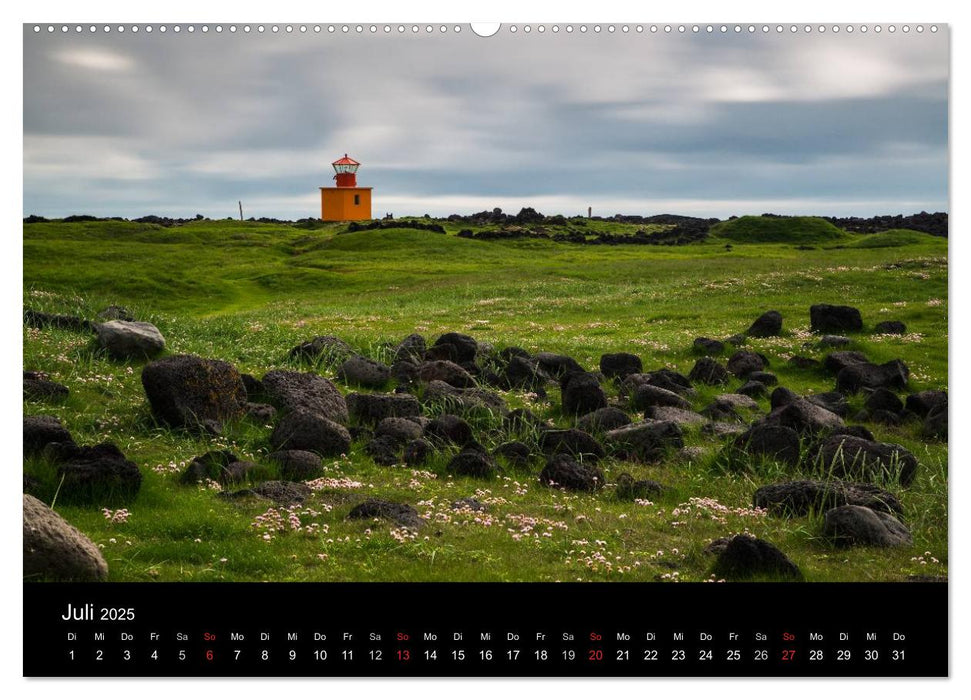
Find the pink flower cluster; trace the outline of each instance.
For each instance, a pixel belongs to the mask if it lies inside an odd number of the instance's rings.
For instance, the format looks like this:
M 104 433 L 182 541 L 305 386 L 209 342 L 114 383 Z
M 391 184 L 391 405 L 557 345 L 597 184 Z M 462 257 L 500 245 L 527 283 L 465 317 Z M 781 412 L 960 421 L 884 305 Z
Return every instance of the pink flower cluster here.
M 317 491 L 325 489 L 333 489 L 346 490 L 360 488 L 363 486 L 362 482 L 356 481 L 346 477 L 331 478 L 323 477 L 310 481 L 304 483 L 313 491 Z
M 399 528 L 392 528 L 389 532 L 393 539 L 400 543 L 406 543 L 410 541 L 414 541 L 417 537 L 416 533 L 404 527 Z
M 159 474 L 168 474 L 181 472 L 187 466 L 185 461 L 176 462 L 173 460 L 166 464 L 159 464 L 152 467 L 153 471 Z
M 693 517 L 697 519 L 709 519 L 720 524 L 727 524 L 728 516 L 759 518 L 764 518 L 768 513 L 767 509 L 742 507 L 732 508 L 721 504 L 714 498 L 691 497 L 687 503 L 681 503 L 670 512 L 672 516 L 676 517 L 684 516 L 688 518 Z M 686 524 L 687 520 L 671 521 L 671 525 L 676 527 Z
M 507 525 L 507 530 L 514 541 L 519 541 L 526 537 L 537 539 L 541 537 L 552 538 L 554 529 L 566 531 L 570 528 L 565 522 L 552 520 L 519 514 L 508 514 L 503 517 Z
M 131 514 L 127 509 L 121 509 L 114 511 L 103 507 L 102 512 L 106 520 L 113 524 L 119 523 L 118 524 L 127 522 Z
M 310 537 L 329 533 L 329 525 L 316 522 L 313 520 L 320 516 L 321 512 L 311 508 L 301 508 L 297 506 L 292 506 L 285 508 L 270 508 L 264 513 L 256 517 L 251 524 L 253 528 L 262 533 L 262 540 L 269 542 L 277 535 L 292 532 L 300 532 Z M 301 518 L 309 518 L 309 522 L 304 522 Z M 331 507 L 325 505 L 325 510 L 329 511 Z

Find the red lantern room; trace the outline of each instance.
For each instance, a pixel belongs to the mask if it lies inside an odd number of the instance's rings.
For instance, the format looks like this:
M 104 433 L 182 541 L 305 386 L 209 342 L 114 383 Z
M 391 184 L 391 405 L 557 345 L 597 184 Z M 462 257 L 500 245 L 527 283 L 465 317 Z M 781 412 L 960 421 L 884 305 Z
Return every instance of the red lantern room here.
M 336 173 L 334 177 L 337 187 L 357 187 L 356 174 L 359 167 L 360 163 L 352 159 L 345 153 L 344 157 L 332 163 Z
M 360 163 L 352 159 L 347 154 L 332 163 L 335 173 L 333 178 L 336 182 L 336 187 L 321 187 L 321 219 L 325 221 L 342 221 L 365 220 L 371 219 L 371 201 L 372 187 L 358 187 L 356 177 Z

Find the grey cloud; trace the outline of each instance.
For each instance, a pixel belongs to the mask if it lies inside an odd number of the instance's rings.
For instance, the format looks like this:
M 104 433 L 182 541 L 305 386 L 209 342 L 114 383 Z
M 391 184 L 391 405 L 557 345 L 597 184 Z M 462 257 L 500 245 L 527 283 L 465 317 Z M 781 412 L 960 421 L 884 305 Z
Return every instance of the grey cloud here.
M 375 212 L 381 212 L 383 198 L 397 205 L 396 213 L 447 213 L 475 208 L 489 198 L 559 197 L 614 201 L 646 211 L 658 200 L 680 202 L 686 212 L 708 210 L 717 199 L 720 214 L 741 213 L 725 201 L 774 210 L 804 200 L 825 208 L 893 206 L 902 201 L 931 210 L 947 208 L 947 37 L 605 36 L 567 37 L 411 37 L 183 35 L 36 36 L 27 31 L 24 50 L 24 213 L 60 215 L 82 211 L 114 215 L 218 213 L 240 197 L 268 204 L 258 215 L 293 217 L 315 215 L 315 188 L 330 183 L 329 161 L 347 151 L 363 162 L 361 181 L 375 187 Z

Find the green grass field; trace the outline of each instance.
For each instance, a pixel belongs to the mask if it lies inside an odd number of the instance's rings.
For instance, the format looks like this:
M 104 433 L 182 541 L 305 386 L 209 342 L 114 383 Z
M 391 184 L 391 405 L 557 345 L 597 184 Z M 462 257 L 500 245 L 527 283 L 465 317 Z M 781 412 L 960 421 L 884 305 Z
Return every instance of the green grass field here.
M 368 356 L 390 362 L 396 344 L 409 333 L 423 333 L 430 345 L 442 332 L 459 331 L 500 348 L 510 345 L 569 354 L 593 371 L 605 352 L 629 351 L 641 356 L 646 371 L 667 365 L 687 375 L 697 358 L 691 343 L 698 336 L 721 338 L 744 331 L 764 310 L 777 309 L 785 319 L 782 337 L 749 340 L 748 348 L 766 354 L 781 384 L 799 393 L 831 391 L 834 378 L 820 371 L 794 370 L 786 361 L 794 354 L 823 358 L 808 330 L 810 304 L 848 304 L 861 309 L 865 326 L 848 349 L 864 351 L 875 363 L 902 358 L 911 369 L 910 391 L 947 388 L 947 240 L 909 231 L 864 235 L 847 234 L 820 220 L 789 220 L 790 236 L 780 235 L 780 221 L 746 217 L 717 226 L 707 240 L 686 246 L 580 245 L 533 239 L 482 241 L 456 237 L 466 225 L 445 223 L 448 235 L 401 228 L 343 234 L 343 224 L 308 230 L 282 224 L 205 220 L 169 228 L 123 222 L 43 223 L 24 225 L 24 306 L 92 318 L 108 304 L 121 304 L 162 330 L 169 352 L 223 359 L 258 377 L 273 368 L 314 369 L 333 379 L 333 367 L 301 365 L 286 358 L 291 347 L 318 335 L 335 334 Z M 328 479 L 295 514 L 301 527 L 268 534 L 256 521 L 273 505 L 226 501 L 205 487 L 179 485 L 179 472 L 192 457 L 213 449 L 231 449 L 242 458 L 263 463 L 271 427 L 243 420 L 215 439 L 164 429 L 153 422 L 140 381 L 142 363 L 109 361 L 92 350 L 90 336 L 61 330 L 24 328 L 24 370 L 43 370 L 72 390 L 63 404 L 24 402 L 24 414 L 58 415 L 81 445 L 113 441 L 140 467 L 145 479 L 126 522 L 110 522 L 99 508 L 55 504 L 56 510 L 103 547 L 113 581 L 433 581 L 710 580 L 713 558 L 702 551 L 712 539 L 746 530 L 781 547 L 812 581 L 884 581 L 947 573 L 947 444 L 921 439 L 917 423 L 894 428 L 868 424 L 878 440 L 903 444 L 921 461 L 916 481 L 907 489 L 887 484 L 902 500 L 915 545 L 899 549 L 837 549 L 821 537 L 821 516 L 786 519 L 751 511 L 753 490 L 794 473 L 770 462 L 726 472 L 718 458 L 722 442 L 695 431 L 685 441 L 705 451 L 694 461 L 632 464 L 609 459 L 602 465 L 610 482 L 624 471 L 671 487 L 650 505 L 618 501 L 609 487 L 594 495 L 548 490 L 536 479 L 543 460 L 491 480 L 451 477 L 444 472 L 450 454 L 439 455 L 420 469 L 376 466 L 357 441 L 346 458 L 325 461 Z M 408 502 L 429 520 L 415 536 L 387 522 L 348 521 L 349 508 L 369 496 Z M 547 403 L 513 391 L 504 395 L 511 408 L 525 406 L 565 427 L 558 390 L 551 384 Z M 480 441 L 490 449 L 506 439 L 490 416 L 472 416 Z M 49 465 L 31 459 L 24 469 L 40 480 L 48 504 L 58 490 Z M 488 505 L 485 514 L 471 515 L 451 510 L 451 501 L 472 496 Z M 890 319 L 907 323 L 906 336 L 874 336 L 872 325 Z M 725 389 L 699 391 L 694 408 L 743 383 L 735 379 Z M 590 222 L 613 233 L 642 227 Z M 859 396 L 851 398 L 851 417 L 863 404 Z

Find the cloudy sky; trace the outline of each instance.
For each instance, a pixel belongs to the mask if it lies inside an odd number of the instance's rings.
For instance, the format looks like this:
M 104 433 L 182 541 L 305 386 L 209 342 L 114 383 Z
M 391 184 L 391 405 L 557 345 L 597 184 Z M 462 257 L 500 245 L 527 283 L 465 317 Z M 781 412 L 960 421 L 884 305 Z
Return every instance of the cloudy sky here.
M 332 161 L 346 153 L 362 162 L 358 184 L 374 187 L 374 215 L 467 213 L 497 206 L 513 212 L 526 205 L 547 213 L 670 213 L 716 216 L 763 212 L 862 215 L 948 210 L 947 100 L 948 96 L 948 40 L 946 26 L 936 33 L 768 33 L 640 33 L 595 34 L 507 31 L 485 40 L 468 31 L 425 34 L 313 33 L 158 32 L 34 33 L 30 24 L 24 30 L 24 214 L 231 216 L 241 198 L 246 215 L 294 218 L 319 215 L 319 187 L 332 185 Z

